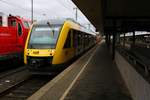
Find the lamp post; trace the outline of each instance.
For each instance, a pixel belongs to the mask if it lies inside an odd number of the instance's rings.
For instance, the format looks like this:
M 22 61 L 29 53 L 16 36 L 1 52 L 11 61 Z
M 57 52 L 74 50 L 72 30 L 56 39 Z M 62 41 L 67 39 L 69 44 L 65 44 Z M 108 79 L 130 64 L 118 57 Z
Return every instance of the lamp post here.
M 31 16 L 32 24 L 34 20 L 33 17 L 33 0 L 31 0 Z
M 46 19 L 46 14 L 44 13 L 42 14 L 45 19 Z
M 76 7 L 72 9 L 75 10 L 75 19 L 77 22 L 78 18 L 78 8 Z
M 90 23 L 89 22 L 88 27 L 89 31 L 91 27 Z

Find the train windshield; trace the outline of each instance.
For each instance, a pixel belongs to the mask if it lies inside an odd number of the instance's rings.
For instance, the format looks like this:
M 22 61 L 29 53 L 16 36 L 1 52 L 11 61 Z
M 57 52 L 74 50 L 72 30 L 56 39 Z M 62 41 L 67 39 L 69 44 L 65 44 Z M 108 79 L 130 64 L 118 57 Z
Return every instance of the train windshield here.
M 26 28 L 30 28 L 31 24 L 30 26 L 30 22 L 24 21 L 23 23 L 25 27 Z
M 46 49 L 55 48 L 59 33 L 60 29 L 60 26 L 56 25 L 58 26 L 41 25 L 39 26 L 34 26 L 32 29 L 32 30 L 29 41 L 28 48 L 33 49 Z

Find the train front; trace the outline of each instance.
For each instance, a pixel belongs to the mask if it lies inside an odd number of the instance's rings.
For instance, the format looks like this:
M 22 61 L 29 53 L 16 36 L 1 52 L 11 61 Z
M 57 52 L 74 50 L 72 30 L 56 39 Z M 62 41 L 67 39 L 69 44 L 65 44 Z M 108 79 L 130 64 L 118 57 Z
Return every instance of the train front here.
M 45 70 L 43 71 L 48 71 L 49 68 L 50 67 L 46 65 L 51 65 L 53 60 L 53 56 L 55 55 L 55 50 L 59 34 L 60 28 L 61 28 L 60 25 L 51 24 L 50 22 L 44 22 L 40 23 L 37 23 L 33 24 L 33 25 L 28 36 L 26 43 L 24 54 L 24 63 L 27 64 L 30 70 L 34 71 L 38 70 L 37 71 L 41 70 L 39 71 Z

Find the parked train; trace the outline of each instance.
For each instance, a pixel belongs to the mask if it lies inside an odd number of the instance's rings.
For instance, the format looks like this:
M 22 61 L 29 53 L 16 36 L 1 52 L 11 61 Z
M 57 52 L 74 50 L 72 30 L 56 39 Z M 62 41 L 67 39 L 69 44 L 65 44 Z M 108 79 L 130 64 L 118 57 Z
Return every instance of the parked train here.
M 149 42 L 150 44 L 150 33 L 148 32 L 137 32 L 139 31 L 135 32 L 135 44 L 133 44 L 133 33 L 127 33 L 124 38 L 124 35 L 121 35 L 120 38 L 121 45 L 124 45 L 127 49 L 131 49 L 133 45 L 133 47 L 137 46 L 135 47 L 149 48 L 150 46 Z M 123 44 L 124 43 L 126 44 Z
M 57 68 L 66 63 L 75 57 L 83 53 L 88 49 L 94 45 L 96 43 L 95 38 L 96 35 L 92 32 L 90 32 L 88 31 L 79 24 L 74 21 L 70 20 L 52 20 L 48 21 L 41 21 L 33 24 L 33 25 L 28 35 L 25 47 L 24 54 L 24 63 L 27 64 L 31 72 L 48 72 L 52 69 L 53 69 Z M 44 65 L 46 66 L 41 66 Z
M 29 30 L 30 24 L 31 21 L 26 19 L 15 16 L 12 16 L 0 15 L 0 61 L 2 60 L 11 59 L 15 57 L 21 57 L 21 54 L 23 59 L 23 52 L 24 48 L 27 35 Z

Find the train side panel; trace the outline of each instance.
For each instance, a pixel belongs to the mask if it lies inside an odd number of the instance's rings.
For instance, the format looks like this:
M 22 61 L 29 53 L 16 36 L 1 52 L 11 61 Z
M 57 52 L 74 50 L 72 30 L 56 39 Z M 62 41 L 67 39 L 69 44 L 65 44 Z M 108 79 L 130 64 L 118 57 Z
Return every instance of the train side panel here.
M 73 39 L 71 37 L 71 33 L 69 32 L 70 28 L 69 24 L 67 23 L 65 23 L 60 34 L 57 44 L 56 49 L 56 53 L 53 58 L 52 64 L 56 65 L 57 64 L 62 64 L 66 62 L 72 58 L 73 58 L 75 54 L 75 50 L 72 46 L 72 45 L 71 41 L 73 40 L 67 41 L 67 38 Z M 67 46 L 65 46 L 65 43 L 68 42 Z
M 0 55 L 3 55 L 8 54 L 12 52 L 15 52 L 16 51 L 16 47 L 15 49 L 17 43 L 16 39 L 16 35 L 15 32 L 17 31 L 16 28 L 11 27 L 7 28 L 9 27 L 0 27 Z
M 57 70 L 57 68 L 64 68 L 61 66 L 54 66 L 56 65 L 60 65 L 68 63 L 73 58 L 82 54 L 92 46 L 95 42 L 94 36 L 87 32 L 83 30 L 82 30 L 80 25 L 74 22 L 68 20 L 60 24 L 59 25 L 61 25 L 61 27 L 59 27 L 60 33 L 59 31 L 57 37 L 57 41 L 56 43 L 56 38 L 54 43 L 52 41 L 44 42 L 43 44 L 40 42 L 34 42 L 36 43 L 40 43 L 42 44 L 38 44 L 39 46 L 34 45 L 30 40 L 34 39 L 32 38 L 33 34 L 42 34 L 37 38 L 42 40 L 39 41 L 41 41 L 45 39 L 46 38 L 42 38 L 43 34 L 45 34 L 44 31 L 47 30 L 48 34 L 50 33 L 52 35 L 46 35 L 45 37 L 53 36 L 53 37 L 50 38 L 54 38 L 55 35 L 53 34 L 56 32 L 52 31 L 51 32 L 52 27 L 57 25 L 57 24 L 54 24 L 54 22 L 47 22 L 43 21 L 35 23 L 30 30 L 27 39 L 24 52 L 24 63 L 29 65 L 29 69 L 34 73 L 35 72 L 43 72 L 41 71 L 47 72 L 51 72 L 53 68 Z M 55 44 L 55 47 L 50 46 L 48 47 L 42 48 L 46 43 L 50 45 L 52 43 Z M 42 29 L 39 33 L 34 31 L 36 28 L 38 32 L 39 29 Z M 40 28 L 47 26 L 48 26 L 48 28 Z M 38 27 L 38 28 L 35 27 L 39 26 Z M 35 38 L 37 37 L 35 36 L 34 36 Z M 54 27 L 53 29 L 55 29 Z
M 26 39 L 29 29 L 29 28 L 30 27 L 26 28 L 25 27 L 23 24 L 24 20 L 18 17 L 10 16 L 8 18 L 8 26 L 2 26 L 2 25 L 1 23 L 0 30 L 0 57 L 1 55 L 0 59 L 3 60 L 15 57 L 20 57 L 21 54 L 23 54 L 24 47 Z M 1 22 L 2 24 L 2 21 Z
M 33 23 L 30 29 L 25 42 L 24 53 L 24 63 L 27 64 L 27 56 L 29 52 L 27 49 L 29 41 L 29 38 L 33 27 Z

